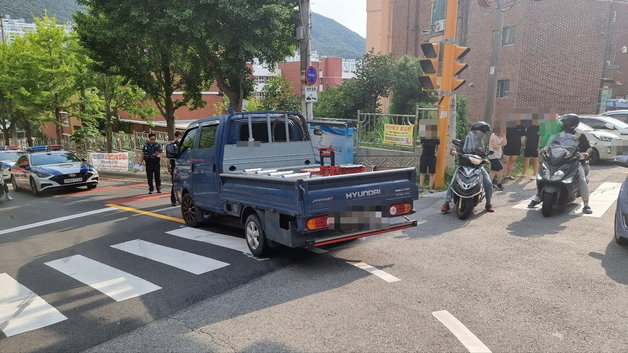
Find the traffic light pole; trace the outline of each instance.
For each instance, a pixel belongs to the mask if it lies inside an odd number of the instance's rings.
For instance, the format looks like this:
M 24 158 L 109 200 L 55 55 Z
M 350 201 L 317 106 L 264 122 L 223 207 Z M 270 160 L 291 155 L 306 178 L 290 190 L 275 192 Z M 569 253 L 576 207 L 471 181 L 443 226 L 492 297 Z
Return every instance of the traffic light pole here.
M 452 104 L 455 100 L 452 99 L 454 88 L 454 74 L 455 46 L 458 6 L 458 0 L 448 0 L 447 3 L 444 39 L 443 41 L 444 45 L 442 65 L 441 87 L 442 97 L 439 106 L 439 111 L 437 131 L 440 142 L 438 146 L 435 179 L 435 188 L 442 188 L 445 184 L 444 178 L 448 158 L 450 158 L 449 153 L 449 129 L 450 119 L 454 118 L 452 114 L 454 110 Z

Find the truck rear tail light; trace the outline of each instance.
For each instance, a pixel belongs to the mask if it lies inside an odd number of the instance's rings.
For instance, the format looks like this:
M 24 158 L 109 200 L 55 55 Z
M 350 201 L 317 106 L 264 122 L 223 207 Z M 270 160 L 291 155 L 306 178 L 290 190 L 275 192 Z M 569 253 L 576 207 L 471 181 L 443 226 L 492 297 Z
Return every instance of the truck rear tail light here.
M 392 216 L 398 216 L 410 213 L 412 210 L 412 205 L 409 203 L 402 203 L 400 204 L 395 204 L 390 206 L 389 210 L 389 214 Z
M 306 228 L 309 230 L 314 230 L 328 228 L 333 221 L 329 216 L 325 215 L 325 216 L 314 217 L 307 220 L 306 224 Z

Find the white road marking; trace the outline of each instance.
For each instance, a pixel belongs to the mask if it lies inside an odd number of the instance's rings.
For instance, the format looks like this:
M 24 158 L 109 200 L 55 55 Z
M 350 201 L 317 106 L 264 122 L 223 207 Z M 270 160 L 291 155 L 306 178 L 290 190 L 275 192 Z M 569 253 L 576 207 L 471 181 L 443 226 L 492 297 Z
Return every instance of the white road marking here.
M 44 300 L 29 289 L 18 282 L 6 273 L 0 274 L 0 330 L 8 337 L 57 323 L 66 320 L 67 318 Z
M 7 229 L 0 230 L 0 235 L 6 234 L 10 233 L 43 226 L 56 223 L 62 222 L 73 219 L 80 218 L 96 214 L 112 211 L 117 209 L 113 207 L 109 207 L 105 208 L 81 213 L 63 217 L 52 219 L 45 221 L 30 224 Z
M 211 232 L 200 229 L 187 227 L 183 227 L 166 233 L 175 236 L 211 244 L 235 250 L 250 256 L 253 256 L 248 247 L 245 239 Z
M 592 214 L 583 214 L 582 211 L 583 203 L 579 203 L 577 207 L 569 213 L 571 215 L 576 215 L 576 214 L 588 217 L 593 217 L 600 218 L 611 206 L 618 198 L 621 185 L 621 183 L 609 182 L 603 182 L 590 196 L 589 204 L 593 212 Z
M 489 353 L 491 352 L 488 347 L 483 344 L 468 328 L 447 311 L 444 310 L 431 313 L 435 317 L 456 336 L 461 343 L 466 347 L 469 352 L 474 353 L 484 352 Z
M 56 260 L 45 263 L 47 265 L 77 280 L 90 286 L 117 301 L 121 301 L 132 298 L 161 289 L 159 286 L 133 275 L 96 261 L 80 255 L 76 255 Z
M 171 266 L 178 268 L 197 275 L 215 270 L 229 265 L 228 263 L 180 250 L 137 239 L 118 244 L 112 245 L 110 247 L 123 251 Z
M 400 279 L 390 274 L 376 268 L 372 266 L 362 262 L 356 263 L 350 262 L 346 262 L 349 264 L 359 268 L 368 272 L 388 282 L 395 282 L 400 281 Z

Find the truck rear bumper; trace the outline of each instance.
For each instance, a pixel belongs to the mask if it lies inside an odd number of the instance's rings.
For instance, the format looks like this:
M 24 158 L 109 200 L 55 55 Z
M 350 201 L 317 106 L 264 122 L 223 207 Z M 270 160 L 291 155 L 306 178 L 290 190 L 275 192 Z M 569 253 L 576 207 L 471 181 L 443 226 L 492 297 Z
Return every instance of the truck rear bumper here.
M 396 224 L 390 228 L 367 231 L 357 232 L 353 233 L 327 237 L 323 237 L 312 239 L 306 240 L 306 247 L 310 247 L 326 245 L 350 240 L 384 233 L 405 229 L 417 226 L 417 220 L 412 220 L 400 224 Z

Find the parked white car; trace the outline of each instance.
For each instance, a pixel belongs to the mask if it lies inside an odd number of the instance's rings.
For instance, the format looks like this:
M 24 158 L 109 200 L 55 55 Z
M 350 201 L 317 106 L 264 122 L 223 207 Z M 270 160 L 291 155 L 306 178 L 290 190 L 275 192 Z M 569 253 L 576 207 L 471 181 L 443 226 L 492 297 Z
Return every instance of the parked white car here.
M 587 138 L 593 150 L 590 159 L 590 164 L 596 164 L 601 160 L 610 161 L 614 161 L 617 156 L 622 154 L 624 148 L 627 144 L 628 140 L 623 140 L 620 134 L 616 130 L 604 129 L 596 129 L 589 125 L 583 122 L 585 118 L 581 117 L 581 122 L 577 129 L 578 130 L 583 132 Z

